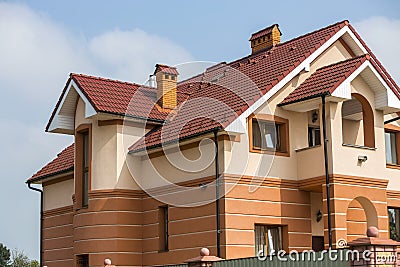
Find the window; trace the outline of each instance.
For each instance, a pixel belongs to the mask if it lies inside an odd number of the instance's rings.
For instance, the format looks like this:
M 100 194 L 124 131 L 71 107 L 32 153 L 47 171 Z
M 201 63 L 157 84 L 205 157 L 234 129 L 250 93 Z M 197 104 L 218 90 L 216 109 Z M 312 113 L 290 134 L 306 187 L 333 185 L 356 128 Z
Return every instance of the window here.
M 308 139 L 309 147 L 312 147 L 321 145 L 321 139 L 320 128 L 318 127 L 309 126 L 308 129 Z
M 250 120 L 249 126 L 250 150 L 251 152 L 266 153 L 274 153 L 277 155 L 285 156 L 289 156 L 288 120 L 279 117 L 262 114 L 263 115 L 258 115 Z
M 396 241 L 400 241 L 400 208 L 388 208 L 389 226 L 390 237 L 391 239 Z
M 176 76 L 175 75 L 171 75 L 171 80 L 175 80 Z
M 255 254 L 260 256 L 271 255 L 276 254 L 278 251 L 283 249 L 282 236 L 282 226 L 259 225 L 255 224 Z
M 89 257 L 86 253 L 85 255 L 78 255 L 77 258 L 77 267 L 89 267 Z
M 398 151 L 399 151 L 398 146 L 400 145 L 397 139 L 400 137 L 399 133 L 394 132 L 390 131 L 385 131 L 385 140 L 386 156 L 386 160 L 387 164 L 391 164 L 396 165 L 399 163 L 398 158 L 399 158 Z
M 87 208 L 89 203 L 89 195 L 91 179 L 91 124 L 83 124 L 78 126 L 75 133 L 75 142 L 76 146 L 75 155 L 75 191 L 76 209 Z
M 269 149 L 270 150 L 280 150 L 280 142 L 279 138 L 280 126 L 275 124 L 274 122 L 268 121 L 261 121 L 253 119 L 252 123 L 253 135 L 253 147 L 257 149 L 265 150 Z
M 82 137 L 83 145 L 82 144 L 83 152 L 82 150 L 83 155 L 82 168 L 83 166 L 82 173 L 82 194 L 81 198 L 82 200 L 82 204 L 83 208 L 88 206 L 88 201 L 89 181 L 89 136 L 88 132 L 82 133 Z
M 164 207 L 159 207 L 159 237 L 160 251 L 168 251 L 169 247 L 169 230 L 168 223 L 169 225 L 168 212 L 168 206 L 162 206 Z
M 165 79 L 169 79 L 169 75 L 167 73 L 165 76 Z

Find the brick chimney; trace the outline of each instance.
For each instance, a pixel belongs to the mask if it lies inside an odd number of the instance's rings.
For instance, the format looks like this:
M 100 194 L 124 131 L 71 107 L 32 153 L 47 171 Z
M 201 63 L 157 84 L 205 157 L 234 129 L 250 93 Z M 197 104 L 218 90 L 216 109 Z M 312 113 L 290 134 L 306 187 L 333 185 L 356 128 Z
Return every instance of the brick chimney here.
M 280 39 L 281 33 L 279 29 L 279 25 L 278 24 L 274 24 L 274 25 L 268 27 L 257 32 L 252 34 L 251 38 L 249 40 L 251 44 L 252 51 L 252 55 L 253 54 L 264 49 L 269 48 L 275 45 L 280 43 Z
M 159 105 L 163 108 L 172 109 L 176 108 L 177 104 L 177 78 L 179 74 L 176 68 L 161 64 L 157 64 L 154 74 L 156 76 L 157 90 L 157 96 Z

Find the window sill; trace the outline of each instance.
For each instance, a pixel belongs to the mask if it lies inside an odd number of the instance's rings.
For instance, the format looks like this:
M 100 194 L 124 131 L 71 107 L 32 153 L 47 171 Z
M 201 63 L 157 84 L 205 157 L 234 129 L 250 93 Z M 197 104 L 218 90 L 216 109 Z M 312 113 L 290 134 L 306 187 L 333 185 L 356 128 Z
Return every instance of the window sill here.
M 168 248 L 167 250 L 158 250 L 158 253 L 164 253 L 169 252 Z
M 386 168 L 395 169 L 399 169 L 400 171 L 400 165 L 387 163 L 386 166 Z
M 301 149 L 296 149 L 295 152 L 299 152 L 303 151 L 317 148 L 321 147 L 321 145 L 317 145 L 315 146 L 309 147 L 299 148 Z
M 376 148 L 375 148 L 363 146 L 351 144 L 342 144 L 342 146 L 355 148 L 359 149 L 370 150 L 375 151 L 378 149 Z
M 250 151 L 250 152 L 254 153 L 263 154 L 268 154 L 272 155 L 281 156 L 290 157 L 290 153 L 288 152 L 277 151 L 269 150 L 264 150 L 251 148 Z

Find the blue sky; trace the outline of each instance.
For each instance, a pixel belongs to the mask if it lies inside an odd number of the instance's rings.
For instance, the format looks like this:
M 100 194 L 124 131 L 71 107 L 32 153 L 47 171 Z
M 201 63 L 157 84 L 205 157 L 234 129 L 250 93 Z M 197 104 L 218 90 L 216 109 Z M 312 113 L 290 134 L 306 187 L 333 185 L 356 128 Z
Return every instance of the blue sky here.
M 282 39 L 286 40 L 344 19 L 349 19 L 396 80 L 400 81 L 400 52 L 398 48 L 400 41 L 400 1 L 394 1 L 308 1 L 289 1 L 282 3 L 275 1 L 170 1 L 166 2 L 112 1 L 55 1 L 51 0 L 33 1 L 0 1 L 0 112 L 0 122 L 3 128 L 1 135 L 0 173 L 3 184 L 0 195 L 2 219 L 0 223 L 0 241 L 10 248 L 22 249 L 31 257 L 38 258 L 39 214 L 39 198 L 37 194 L 28 190 L 23 182 L 51 159 L 64 147 L 72 142 L 72 137 L 44 133 L 45 126 L 70 72 L 79 72 L 141 83 L 145 81 L 156 63 L 176 64 L 194 60 L 215 62 L 232 60 L 247 55 L 250 51 L 248 40 L 251 33 L 277 22 L 283 34 Z

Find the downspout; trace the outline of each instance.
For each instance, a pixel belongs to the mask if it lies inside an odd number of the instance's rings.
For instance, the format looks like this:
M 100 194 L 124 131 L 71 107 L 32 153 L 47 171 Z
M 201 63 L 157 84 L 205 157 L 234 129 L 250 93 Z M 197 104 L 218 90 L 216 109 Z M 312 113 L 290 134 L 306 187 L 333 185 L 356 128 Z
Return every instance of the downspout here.
M 221 257 L 221 234 L 220 215 L 220 205 L 219 200 L 220 196 L 219 191 L 219 159 L 218 134 L 218 130 L 220 129 L 215 129 L 214 132 L 215 153 L 215 168 L 216 188 L 216 219 L 217 239 L 217 257 Z
M 328 155 L 327 146 L 328 140 L 327 140 L 326 119 L 326 114 L 325 99 L 326 95 L 321 95 L 322 101 L 322 117 L 323 129 L 324 151 L 325 175 L 326 188 L 327 206 L 328 226 L 329 246 L 329 250 L 332 249 L 332 230 L 331 213 L 330 192 L 329 170 L 328 165 Z
M 40 257 L 39 255 L 40 266 L 43 266 L 43 190 L 33 187 L 32 187 L 30 182 L 27 182 L 28 188 L 32 190 L 36 191 L 40 193 Z

